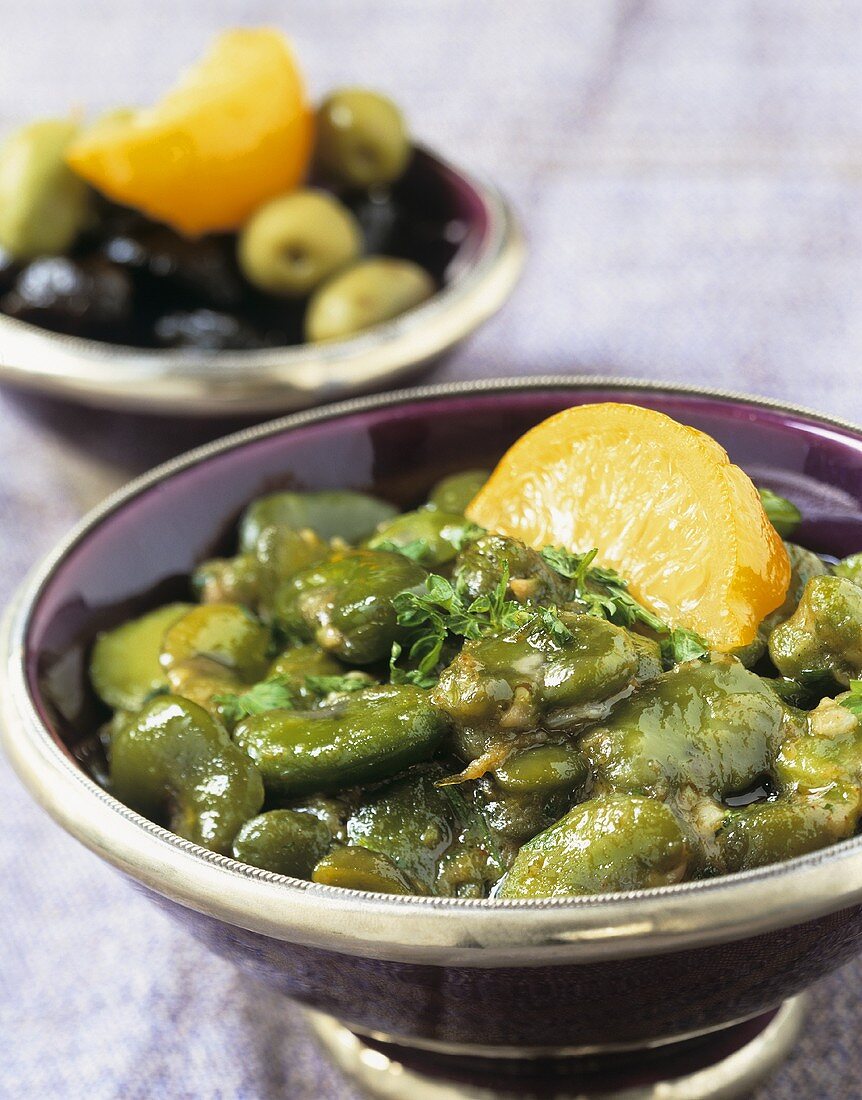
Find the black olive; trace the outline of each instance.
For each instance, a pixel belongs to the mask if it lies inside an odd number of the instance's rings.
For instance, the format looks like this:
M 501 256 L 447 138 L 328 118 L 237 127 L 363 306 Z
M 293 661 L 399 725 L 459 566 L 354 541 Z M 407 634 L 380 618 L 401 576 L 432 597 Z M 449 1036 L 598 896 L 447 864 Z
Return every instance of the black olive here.
M 367 255 L 391 255 L 392 243 L 396 236 L 402 216 L 389 191 L 378 190 L 345 196 L 343 200 L 359 222 L 363 238 L 363 252 Z
M 6 293 L 13 285 L 20 270 L 20 264 L 17 263 L 8 252 L 0 248 L 0 294 Z
M 20 271 L 12 289 L 0 300 L 0 308 L 8 315 L 58 332 L 95 338 L 121 340 L 127 336 L 133 320 L 133 287 L 126 273 L 97 257 L 77 261 L 64 257 L 51 257 L 34 260 Z
M 108 238 L 102 245 L 102 253 L 113 263 L 129 271 L 147 296 L 158 295 L 166 304 L 196 306 L 214 309 L 233 309 L 242 303 L 245 292 L 235 261 L 233 238 L 211 236 L 192 240 L 182 237 L 167 227 L 150 223 L 144 223 L 125 232 Z
M 173 348 L 193 348 L 203 350 L 238 350 L 262 347 L 262 340 L 251 327 L 234 315 L 207 309 L 198 309 L 189 311 L 176 311 L 159 317 L 154 324 L 155 341 L 158 346 Z

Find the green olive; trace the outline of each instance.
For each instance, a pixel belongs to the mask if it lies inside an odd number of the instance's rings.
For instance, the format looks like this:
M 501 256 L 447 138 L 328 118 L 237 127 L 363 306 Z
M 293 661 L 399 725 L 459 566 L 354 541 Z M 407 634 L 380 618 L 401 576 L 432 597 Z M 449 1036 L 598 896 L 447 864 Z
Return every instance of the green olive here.
M 421 266 L 409 260 L 378 256 L 363 260 L 329 280 L 314 293 L 308 304 L 305 321 L 305 336 L 309 344 L 344 339 L 391 320 L 424 302 L 435 293 L 435 281 Z
M 283 809 L 262 813 L 243 824 L 233 843 L 233 855 L 237 860 L 276 873 L 309 880 L 316 863 L 324 856 L 331 844 L 331 834 L 325 823 L 312 814 Z
M 113 736 L 111 758 L 111 784 L 114 795 L 134 809 L 157 821 L 166 820 L 174 833 L 219 852 L 227 853 L 241 824 L 260 810 L 264 795 L 262 779 L 253 762 L 231 742 L 227 734 L 204 709 L 185 699 L 165 694 L 152 700 L 134 718 L 121 726 Z
M 238 260 L 243 273 L 251 284 L 266 292 L 286 297 L 304 297 L 320 284 L 359 256 L 362 243 L 361 230 L 353 214 L 332 196 L 318 190 L 298 190 L 271 200 L 255 211 L 240 233 L 238 244 Z
M 448 476 L 434 485 L 428 497 L 428 506 L 433 507 L 445 512 L 463 513 L 489 478 L 491 471 L 486 469 L 471 469 Z
M 241 679 L 251 682 L 260 678 L 266 670 L 270 633 L 240 605 L 225 603 L 213 603 L 193 608 L 171 625 L 164 635 L 161 654 L 161 665 L 167 672 L 183 663 L 201 658 L 206 658 L 236 673 Z
M 499 896 L 505 898 L 552 897 L 643 889 L 676 883 L 683 878 L 690 858 L 689 848 L 681 828 L 671 810 L 663 803 L 653 799 L 620 795 L 610 795 L 589 800 L 575 807 L 563 818 L 521 848 L 511 868 L 501 882 Z
M 148 696 L 166 685 L 166 678 L 159 657 L 166 630 L 191 610 L 191 604 L 173 603 L 129 621 L 113 630 L 99 635 L 92 653 L 90 675 L 93 686 L 100 698 L 111 707 L 135 711 L 143 705 Z
M 431 758 L 446 732 L 446 720 L 431 704 L 426 692 L 411 685 L 383 685 L 343 696 L 331 706 L 307 711 L 280 709 L 253 715 L 238 723 L 233 735 L 237 744 L 259 765 L 268 790 L 283 798 L 315 792 L 333 792 L 363 783 L 391 778 L 407 767 Z
M 66 252 L 89 220 L 90 213 L 89 190 L 84 182 L 71 171 L 65 160 L 66 149 L 79 131 L 78 124 L 70 120 L 45 120 L 28 124 L 11 135 L 0 150 L 0 246 L 17 260 L 28 260 L 41 255 L 54 255 Z
M 344 88 L 331 93 L 322 103 L 317 113 L 316 138 L 316 164 L 321 174 L 332 182 L 364 189 L 393 182 L 402 175 L 410 155 L 410 140 L 402 114 L 394 102 L 380 94 L 364 88 Z
M 410 895 L 423 893 L 422 889 L 405 875 L 387 856 L 367 848 L 351 845 L 336 848 L 321 859 L 313 870 L 312 881 L 326 885 L 378 893 Z

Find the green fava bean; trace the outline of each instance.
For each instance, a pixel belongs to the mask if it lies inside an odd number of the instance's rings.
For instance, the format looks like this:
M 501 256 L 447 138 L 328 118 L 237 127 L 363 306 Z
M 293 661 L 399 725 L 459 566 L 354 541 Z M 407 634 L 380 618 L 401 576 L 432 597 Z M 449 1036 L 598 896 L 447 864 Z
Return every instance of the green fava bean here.
M 322 103 L 317 113 L 316 130 L 316 166 L 323 176 L 334 183 L 365 189 L 394 182 L 403 174 L 409 158 L 411 149 L 408 132 L 401 112 L 389 98 L 365 88 L 345 88 L 331 93 Z
M 310 529 L 322 540 L 338 538 L 348 543 L 356 543 L 371 536 L 379 524 L 397 515 L 397 509 L 388 503 L 367 494 L 343 490 L 324 490 L 313 492 L 279 492 L 260 497 L 247 507 L 240 524 L 240 550 L 246 552 L 253 552 L 264 529 L 272 526 L 297 530 Z
M 281 653 L 272 663 L 267 674 L 267 679 L 277 679 L 282 682 L 295 693 L 298 699 L 305 701 L 310 705 L 318 699 L 317 693 L 309 690 L 306 685 L 306 677 L 324 677 L 343 676 L 345 671 L 342 665 L 318 646 L 311 644 L 294 646 Z
M 730 812 L 716 838 L 723 861 L 722 869 L 725 873 L 745 870 L 770 864 L 806 854 L 853 835 L 859 818 L 859 791 L 846 788 L 831 788 L 828 793 L 796 798 L 785 797 Z
M 413 261 L 376 255 L 360 261 L 326 282 L 314 292 L 307 307 L 305 319 L 305 336 L 308 343 L 319 343 L 348 338 L 375 326 L 392 320 L 423 303 L 436 292 L 435 280 L 425 270 Z
M 421 587 L 427 574 L 422 567 L 400 554 L 381 550 L 336 551 L 331 557 L 288 578 L 280 587 L 275 597 L 274 612 L 275 621 L 290 634 L 306 640 L 312 640 L 347 663 L 361 665 L 370 664 L 388 657 L 393 643 L 401 636 L 393 603 L 394 596 L 402 590 Z
M 425 509 L 403 514 L 381 525 L 377 532 L 367 541 L 368 548 L 394 550 L 407 555 L 427 568 L 439 567 L 452 561 L 466 542 L 482 534 L 483 530 L 466 519 L 463 515 L 436 510 Z
M 498 892 L 500 898 L 530 898 L 580 895 L 646 889 L 675 883 L 683 879 L 690 857 L 688 846 L 678 822 L 668 807 L 657 800 L 621 795 L 609 795 L 579 804 L 560 820 L 521 848 L 512 866 L 501 882 Z
M 839 683 L 845 685 L 862 671 L 862 588 L 842 576 L 815 576 L 807 583 L 798 607 L 791 617 L 772 632 L 769 639 L 770 658 L 783 676 L 804 681 L 813 676 L 831 675 Z
M 111 755 L 111 787 L 116 797 L 137 811 L 157 821 L 166 820 L 173 832 L 205 847 L 226 854 L 242 823 L 259 812 L 264 798 L 263 781 L 254 763 L 231 742 L 227 734 L 200 706 L 176 696 L 166 695 L 154 699 L 133 718 L 114 733 Z
M 510 633 L 468 642 L 441 675 L 433 694 L 434 701 L 459 725 L 470 727 L 482 726 L 509 732 L 534 729 L 541 723 L 550 728 L 567 728 L 606 716 L 615 697 L 633 686 L 644 667 L 641 648 L 629 632 L 604 620 L 584 615 L 567 616 L 568 639 L 558 640 L 540 620 Z M 660 666 L 657 651 L 651 674 L 657 676 Z
M 167 630 L 190 610 L 191 604 L 173 603 L 125 623 L 113 630 L 100 634 L 93 649 L 90 668 L 90 675 L 93 686 L 100 698 L 111 707 L 136 711 L 151 694 L 167 685 L 165 673 L 159 660 L 163 639 Z
M 548 565 L 541 555 L 518 540 L 505 536 L 489 534 L 470 542 L 458 556 L 454 573 L 457 586 L 471 600 L 483 595 L 490 596 L 496 591 L 505 573 L 508 574 L 508 595 L 521 603 L 562 605 L 569 599 L 569 584 Z
M 472 469 L 451 475 L 441 480 L 431 489 L 427 504 L 444 512 L 463 514 L 490 476 L 491 471 L 486 469 Z
M 421 894 L 422 890 L 417 884 L 409 880 L 387 856 L 364 847 L 346 846 L 335 849 L 321 859 L 313 871 L 312 882 L 344 888 L 378 893 L 408 895 Z
M 192 579 L 192 584 L 202 603 L 237 603 L 249 608 L 255 608 L 259 599 L 260 580 L 258 563 L 254 554 L 243 554 L 232 558 L 207 560 L 196 569 Z
M 67 251 L 90 217 L 89 191 L 86 185 L 65 163 L 66 149 L 79 131 L 78 123 L 68 120 L 44 120 L 27 125 L 10 136 L 0 151 L 0 246 L 17 260 L 28 260 L 43 255 L 58 255 Z
M 388 686 L 370 688 L 342 697 L 331 706 L 311 711 L 273 710 L 246 718 L 237 725 L 233 739 L 259 766 L 268 789 L 281 796 L 294 796 L 314 792 L 333 792 L 364 783 L 390 778 L 413 764 L 430 759 L 439 746 L 447 727 L 444 717 L 432 705 L 426 692 L 412 685 Z
M 280 874 L 309 880 L 316 863 L 325 855 L 331 845 L 331 834 L 325 823 L 309 813 L 279 809 L 267 812 L 251 819 L 242 826 L 233 843 L 233 857 L 239 861 Z
M 730 657 L 722 657 L 709 662 L 684 663 L 643 687 L 638 693 L 618 705 L 606 723 L 589 731 L 579 744 L 601 787 L 663 798 L 686 787 L 718 799 L 745 791 L 771 769 L 781 744 L 794 724 L 793 714 L 763 680 Z
M 318 285 L 359 256 L 362 243 L 361 229 L 354 215 L 332 195 L 322 191 L 308 189 L 295 191 L 272 199 L 256 210 L 239 234 L 237 253 L 240 267 L 250 283 L 265 292 L 286 297 L 305 297 Z
M 797 736 L 788 738 L 783 744 L 776 763 L 776 777 L 783 790 L 806 794 L 822 792 L 833 786 L 856 787 L 862 800 L 862 724 L 854 713 L 842 705 L 839 700 L 823 699 L 816 708 L 806 715 L 806 729 Z
M 185 662 L 206 658 L 234 672 L 244 680 L 251 682 L 262 677 L 267 664 L 267 654 L 270 641 L 269 631 L 253 618 L 240 605 L 224 603 L 202 605 L 189 611 L 174 623 L 165 633 L 162 646 L 161 665 L 168 672 Z
M 228 728 L 231 724 L 226 715 L 225 709 L 219 701 L 222 697 L 241 693 L 246 689 L 238 674 L 218 662 L 206 657 L 194 657 L 174 664 L 167 671 L 167 680 L 171 694 L 187 699 L 201 706 Z
M 437 876 L 438 861 L 457 835 L 458 825 L 451 801 L 436 782 L 447 774 L 443 768 L 432 766 L 414 772 L 387 785 L 369 797 L 356 809 L 347 822 L 347 834 L 351 843 L 386 855 L 408 877 L 422 884 L 431 893 Z
M 589 779 L 589 769 L 583 757 L 573 744 L 567 743 L 540 745 L 524 750 L 509 757 L 503 765 L 495 769 L 495 779 L 503 790 L 516 794 L 534 794 L 546 797 L 561 793 L 575 793 L 583 788 Z
M 802 517 L 799 509 L 788 500 L 771 490 L 759 487 L 758 492 L 767 516 L 779 535 L 783 538 L 789 538 L 800 524 Z
M 852 581 L 858 585 L 862 586 L 862 553 L 856 553 L 845 558 L 838 562 L 833 568 L 833 572 L 837 575 L 843 577 Z
M 781 606 L 764 619 L 759 629 L 759 637 L 755 642 L 761 639 L 767 641 L 772 631 L 791 616 L 799 604 L 808 581 L 814 577 L 829 574 L 829 569 L 825 562 L 816 554 L 794 543 L 786 542 L 785 546 L 791 566 L 791 578 L 786 597 Z

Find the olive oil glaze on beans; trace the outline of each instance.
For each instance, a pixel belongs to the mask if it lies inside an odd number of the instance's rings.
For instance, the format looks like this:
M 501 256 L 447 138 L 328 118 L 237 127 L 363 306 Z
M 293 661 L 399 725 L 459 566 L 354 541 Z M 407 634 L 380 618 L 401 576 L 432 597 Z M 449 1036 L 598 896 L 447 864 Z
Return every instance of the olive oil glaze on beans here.
M 787 541 L 792 577 L 787 597 L 743 650 L 719 654 L 693 632 L 671 628 L 633 597 L 621 577 L 557 546 L 536 551 L 513 538 L 487 532 L 463 516 L 487 472 L 473 470 L 445 479 L 416 510 L 400 514 L 384 501 L 353 492 L 277 493 L 251 502 L 241 522 L 235 556 L 201 563 L 191 582 L 196 601 L 163 606 L 98 637 L 91 656 L 91 680 L 110 714 L 101 731 L 101 779 L 120 800 L 185 837 L 257 867 L 333 885 L 400 894 L 526 898 L 640 889 L 733 872 L 800 855 L 854 834 L 862 814 L 862 563 L 858 555 L 834 565 Z M 764 491 L 765 512 L 786 539 L 800 518 L 789 503 Z

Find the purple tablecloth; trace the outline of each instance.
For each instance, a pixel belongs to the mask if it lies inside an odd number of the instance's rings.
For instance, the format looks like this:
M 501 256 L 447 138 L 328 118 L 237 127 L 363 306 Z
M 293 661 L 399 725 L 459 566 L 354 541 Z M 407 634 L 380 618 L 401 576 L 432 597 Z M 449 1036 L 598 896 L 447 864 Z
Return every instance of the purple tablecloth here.
M 405 105 L 417 134 L 500 183 L 521 211 L 531 247 L 525 278 L 506 310 L 430 376 L 439 379 L 559 372 L 641 376 L 773 395 L 850 418 L 862 419 L 858 366 L 862 343 L 862 27 L 857 3 L 736 0 L 705 6 L 682 0 L 544 0 L 531 4 L 449 0 L 255 2 L 138 0 L 76 4 L 45 0 L 7 14 L 0 43 L 0 125 L 82 104 L 95 108 L 151 99 L 216 29 L 237 21 L 278 23 L 293 35 L 315 92 L 343 83 L 367 81 L 393 93 Z M 207 953 L 42 815 L 0 761 L 0 1095 L 136 1099 L 156 1097 L 333 1098 L 355 1096 L 315 1049 L 299 1012 Z M 81 513 L 127 477 L 229 427 L 110 415 L 8 393 L 0 395 L 0 595 L 7 598 L 27 569 Z M 762 1100 L 856 1097 L 862 1088 L 857 1020 L 862 966 L 857 962 L 816 988 L 811 1020 L 793 1057 L 760 1093 Z

